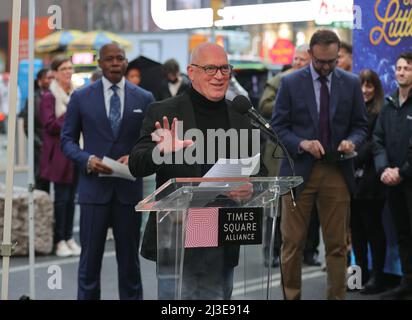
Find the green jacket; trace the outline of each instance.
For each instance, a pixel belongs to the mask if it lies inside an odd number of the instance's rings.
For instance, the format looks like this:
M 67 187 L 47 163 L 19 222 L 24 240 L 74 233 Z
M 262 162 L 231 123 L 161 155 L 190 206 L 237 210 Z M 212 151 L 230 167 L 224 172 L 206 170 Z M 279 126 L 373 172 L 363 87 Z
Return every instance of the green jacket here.
M 261 115 L 267 119 L 271 119 L 275 100 L 278 91 L 280 86 L 281 80 L 284 76 L 294 71 L 292 68 L 284 72 L 279 73 L 267 81 L 261 98 L 259 102 L 258 108 Z

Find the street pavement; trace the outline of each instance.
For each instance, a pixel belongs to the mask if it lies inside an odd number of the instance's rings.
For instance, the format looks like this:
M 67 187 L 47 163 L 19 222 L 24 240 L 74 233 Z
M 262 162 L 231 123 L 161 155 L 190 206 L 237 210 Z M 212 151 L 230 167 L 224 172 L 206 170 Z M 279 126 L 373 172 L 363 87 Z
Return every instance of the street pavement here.
M 52 256 L 45 256 L 36 258 L 35 280 L 36 284 L 36 300 L 76 300 L 78 258 L 59 258 Z M 117 285 L 117 269 L 114 250 L 113 241 L 108 241 L 105 252 L 101 276 L 101 299 L 106 300 L 118 300 Z M 29 295 L 29 270 L 27 257 L 12 257 L 9 285 L 9 299 L 14 300 L 18 299 L 24 295 Z M 319 267 L 304 267 L 302 272 L 303 286 L 302 300 L 321 300 L 325 298 L 326 282 L 326 273 Z M 264 285 L 266 280 L 265 270 L 257 270 L 255 278 L 248 278 L 246 287 L 240 276 L 235 277 L 233 300 L 243 300 L 245 295 L 259 299 L 265 299 Z M 155 264 L 141 257 L 141 265 L 144 295 L 144 299 L 151 300 L 157 300 L 155 269 Z M 282 300 L 279 268 L 275 268 L 272 280 L 271 300 Z M 50 288 L 49 284 L 52 274 L 55 274 L 55 266 L 60 267 L 62 277 L 61 288 Z M 347 300 L 374 299 L 378 296 L 363 296 L 356 292 L 347 294 Z M 241 267 L 235 271 L 242 274 Z

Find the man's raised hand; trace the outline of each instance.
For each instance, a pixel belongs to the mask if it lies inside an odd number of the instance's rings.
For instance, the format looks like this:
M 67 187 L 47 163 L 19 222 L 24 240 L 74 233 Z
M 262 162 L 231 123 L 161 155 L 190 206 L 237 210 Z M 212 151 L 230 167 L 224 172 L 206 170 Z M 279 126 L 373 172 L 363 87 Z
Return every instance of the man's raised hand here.
M 152 138 L 152 141 L 155 141 L 160 152 L 160 153 L 165 154 L 178 151 L 194 144 L 194 140 L 180 140 L 178 137 L 178 131 L 179 127 L 182 123 L 177 120 L 177 118 L 173 118 L 171 128 L 168 119 L 165 115 L 162 120 L 163 120 L 163 128 L 159 121 L 156 122 L 155 125 L 156 130 L 151 134 Z

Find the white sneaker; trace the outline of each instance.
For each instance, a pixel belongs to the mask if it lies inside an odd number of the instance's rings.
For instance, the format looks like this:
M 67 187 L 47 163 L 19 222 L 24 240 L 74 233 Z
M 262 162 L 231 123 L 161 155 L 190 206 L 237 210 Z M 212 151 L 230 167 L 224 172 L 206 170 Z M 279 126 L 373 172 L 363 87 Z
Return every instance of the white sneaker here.
M 113 231 L 113 229 L 112 228 L 108 228 L 106 239 L 107 241 L 114 240 Z
M 76 256 L 80 256 L 81 252 L 81 247 L 77 244 L 73 238 L 69 240 L 68 239 L 67 244 L 68 248 L 71 250 L 73 255 Z
M 73 253 L 72 251 L 68 246 L 66 242 L 67 241 L 61 240 L 63 241 L 58 242 L 56 246 L 56 255 L 60 257 L 67 257 L 72 255 Z

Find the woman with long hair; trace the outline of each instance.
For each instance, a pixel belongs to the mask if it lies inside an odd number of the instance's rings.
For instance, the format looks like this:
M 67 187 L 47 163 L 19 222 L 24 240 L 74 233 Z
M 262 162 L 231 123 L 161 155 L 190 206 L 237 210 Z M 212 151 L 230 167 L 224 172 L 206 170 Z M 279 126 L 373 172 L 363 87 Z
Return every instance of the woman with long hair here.
M 358 155 L 355 159 L 355 172 L 357 188 L 351 202 L 351 221 L 352 243 L 356 264 L 361 267 L 363 283 L 366 283 L 360 294 L 374 294 L 379 293 L 385 290 L 383 278 L 383 273 L 386 254 L 386 239 L 382 221 L 382 214 L 384 203 L 384 190 L 377 173 L 375 169 L 372 148 L 372 135 L 378 115 L 384 102 L 384 95 L 381 82 L 378 76 L 373 70 L 365 69 L 360 72 L 360 78 L 364 100 L 366 105 L 368 117 L 368 135 L 366 140 L 357 151 Z M 368 244 L 370 245 L 372 261 L 372 272 L 371 276 L 369 275 L 368 262 Z
M 73 90 L 71 80 L 73 73 L 73 67 L 69 58 L 64 56 L 57 56 L 53 61 L 51 65 L 55 80 L 50 84 L 50 90 L 44 93 L 40 102 L 40 116 L 43 127 L 43 143 L 40 164 L 40 174 L 43 179 L 53 182 L 54 188 L 54 214 L 55 218 L 54 235 L 54 239 L 56 246 L 56 255 L 63 257 L 74 255 L 80 255 L 80 248 L 73 238 L 74 202 L 76 183 L 74 166 L 71 160 L 67 159 L 62 152 L 60 146 L 60 135 L 70 97 Z

